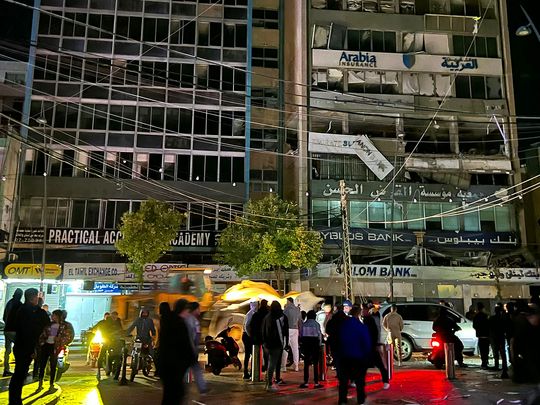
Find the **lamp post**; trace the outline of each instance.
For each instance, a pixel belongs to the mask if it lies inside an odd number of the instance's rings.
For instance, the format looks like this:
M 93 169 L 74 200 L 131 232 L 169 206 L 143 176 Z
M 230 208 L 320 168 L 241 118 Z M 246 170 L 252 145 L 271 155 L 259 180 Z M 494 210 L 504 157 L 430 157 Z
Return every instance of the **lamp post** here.
M 521 4 L 520 7 L 528 22 L 528 24 L 520 27 L 516 30 L 516 35 L 521 37 L 530 35 L 533 31 L 534 32 L 539 42 L 540 42 L 540 34 L 534 23 L 529 15 L 525 9 Z
M 40 291 L 43 295 L 44 278 L 45 274 L 46 260 L 46 231 L 47 227 L 46 222 L 47 198 L 47 178 L 48 172 L 47 145 L 47 141 L 45 137 L 45 125 L 47 124 L 47 120 L 43 117 L 41 117 L 36 120 L 40 126 L 41 132 L 43 136 L 44 148 L 44 167 L 43 176 L 44 182 L 42 210 L 41 223 L 43 231 L 42 252 L 42 259 L 40 277 Z
M 392 173 L 393 179 L 392 177 L 391 213 L 390 234 L 391 238 L 390 243 L 390 302 L 394 302 L 394 258 L 393 260 L 394 252 L 394 224 L 395 202 L 395 183 L 397 170 L 396 169 L 397 163 L 398 147 L 398 143 L 401 144 L 405 135 L 401 132 L 396 133 L 396 139 L 394 151 L 394 164 Z

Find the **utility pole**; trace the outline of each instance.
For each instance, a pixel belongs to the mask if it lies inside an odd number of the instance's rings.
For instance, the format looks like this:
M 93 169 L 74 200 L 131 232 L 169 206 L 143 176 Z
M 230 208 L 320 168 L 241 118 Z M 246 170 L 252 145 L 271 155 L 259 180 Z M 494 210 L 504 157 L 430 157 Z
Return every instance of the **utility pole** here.
M 342 220 L 343 248 L 343 270 L 345 286 L 345 299 L 353 301 L 352 288 L 352 276 L 351 251 L 349 235 L 349 213 L 347 195 L 345 188 L 345 181 L 340 179 L 341 212 Z

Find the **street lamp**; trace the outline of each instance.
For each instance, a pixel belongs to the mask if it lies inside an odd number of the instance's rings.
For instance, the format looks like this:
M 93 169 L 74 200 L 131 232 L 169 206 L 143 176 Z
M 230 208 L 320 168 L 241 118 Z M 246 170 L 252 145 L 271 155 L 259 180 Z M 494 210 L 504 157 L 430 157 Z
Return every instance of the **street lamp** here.
M 394 165 L 392 174 L 393 176 L 392 180 L 391 221 L 390 234 L 391 238 L 390 243 L 390 302 L 394 302 L 394 262 L 393 258 L 394 254 L 394 224 L 395 202 L 395 183 L 397 170 L 396 169 L 397 164 L 398 146 L 398 142 L 400 145 L 403 141 L 405 134 L 399 131 L 396 135 L 396 139 L 394 151 Z
M 540 42 L 540 34 L 534 23 L 525 9 L 521 4 L 520 7 L 528 22 L 528 24 L 520 27 L 516 30 L 516 35 L 522 37 L 530 35 L 534 32 L 539 42 Z

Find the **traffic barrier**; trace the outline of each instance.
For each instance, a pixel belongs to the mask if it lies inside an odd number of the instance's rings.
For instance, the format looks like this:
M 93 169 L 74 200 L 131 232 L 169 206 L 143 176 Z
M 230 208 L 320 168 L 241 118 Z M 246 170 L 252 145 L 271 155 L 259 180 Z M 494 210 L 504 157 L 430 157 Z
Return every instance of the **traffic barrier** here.
M 262 366 L 261 362 L 262 354 L 262 346 L 260 345 L 254 345 L 253 348 L 252 356 L 251 363 L 252 361 L 252 366 L 251 381 L 254 382 L 258 382 L 262 381 L 261 377 L 262 373 Z
M 313 366 L 318 368 L 319 381 L 326 381 L 327 375 L 327 359 L 326 346 L 327 345 L 323 344 L 321 345 L 320 356 L 319 361 L 316 363 L 318 364 Z
M 454 344 L 452 343 L 445 343 L 444 347 L 445 351 L 445 360 L 446 376 L 448 380 L 453 380 L 456 378 L 455 371 L 455 359 Z
M 384 358 L 386 367 L 388 372 L 388 376 L 389 380 L 391 380 L 393 376 L 394 370 L 394 345 L 392 344 L 386 344 L 382 347 L 384 347 L 385 354 Z

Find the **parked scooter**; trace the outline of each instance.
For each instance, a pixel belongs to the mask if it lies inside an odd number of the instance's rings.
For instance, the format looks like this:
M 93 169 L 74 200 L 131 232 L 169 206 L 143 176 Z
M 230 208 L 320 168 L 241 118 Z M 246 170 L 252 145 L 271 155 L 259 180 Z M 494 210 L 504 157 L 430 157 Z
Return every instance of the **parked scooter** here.
M 241 370 L 242 365 L 238 357 L 239 347 L 234 338 L 228 336 L 228 331 L 231 329 L 227 329 L 221 332 L 218 336 L 220 340 L 214 340 L 212 336 L 207 336 L 205 339 L 205 352 L 208 356 L 208 369 L 215 375 L 219 375 L 224 368 L 231 364 Z
M 445 357 L 444 342 L 442 338 L 437 332 L 432 335 L 431 343 L 432 351 L 428 354 L 428 359 L 436 368 L 441 369 L 445 366 Z

